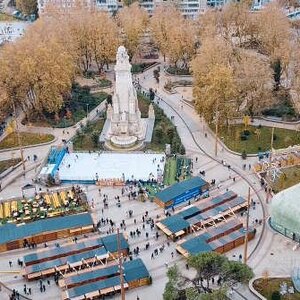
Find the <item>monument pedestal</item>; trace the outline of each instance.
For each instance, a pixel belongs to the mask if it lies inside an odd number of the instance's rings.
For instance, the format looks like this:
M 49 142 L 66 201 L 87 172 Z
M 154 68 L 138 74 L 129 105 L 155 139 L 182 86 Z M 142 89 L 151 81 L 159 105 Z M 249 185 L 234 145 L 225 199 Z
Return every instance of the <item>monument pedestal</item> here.
M 120 46 L 117 51 L 115 68 L 116 82 L 114 92 L 112 99 L 112 106 L 109 104 L 107 111 L 107 119 L 101 134 L 99 140 L 104 143 L 105 148 L 112 150 L 141 150 L 147 138 L 151 137 L 155 119 L 152 104 L 149 108 L 149 118 L 153 121 L 148 123 L 147 119 L 142 119 L 138 104 L 137 94 L 132 82 L 131 66 L 126 49 L 122 46 Z M 151 124 L 150 128 L 147 124 Z

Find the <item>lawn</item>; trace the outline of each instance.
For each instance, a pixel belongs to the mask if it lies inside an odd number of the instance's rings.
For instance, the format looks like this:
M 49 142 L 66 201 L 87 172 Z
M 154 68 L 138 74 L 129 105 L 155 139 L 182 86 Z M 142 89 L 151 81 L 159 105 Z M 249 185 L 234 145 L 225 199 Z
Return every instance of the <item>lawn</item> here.
M 103 128 L 105 120 L 104 119 L 100 119 L 98 120 L 90 123 L 85 127 L 81 133 L 77 133 L 73 140 L 73 144 L 74 150 L 79 151 L 99 150 L 100 147 L 98 142 L 99 136 Z
M 172 158 L 168 159 L 165 165 L 164 182 L 165 185 L 171 185 L 175 183 L 176 182 L 175 177 L 176 179 L 176 160 L 175 158 Z
M 300 293 L 296 292 L 295 294 L 290 294 L 279 297 L 280 298 L 272 296 L 272 294 L 277 291 L 280 291 L 280 285 L 284 282 L 286 282 L 288 287 L 293 286 L 292 282 L 290 278 L 269 278 L 265 279 L 259 279 L 255 281 L 254 282 L 254 288 L 265 297 L 269 300 L 277 299 L 288 300 L 300 300 Z
M 219 135 L 228 148 L 234 151 L 241 153 L 245 150 L 247 154 L 255 154 L 259 152 L 264 151 L 270 150 L 272 127 L 262 127 L 248 126 L 247 131 L 244 131 L 244 125 L 240 124 L 238 125 L 232 125 L 229 129 L 225 127 L 220 128 Z M 300 143 L 300 132 L 284 129 L 278 128 L 274 128 L 274 137 L 273 148 L 278 149 L 283 148 Z M 259 138 L 255 132 L 258 128 L 259 132 Z
M 54 136 L 50 134 L 40 134 L 24 132 L 20 132 L 20 137 L 22 146 L 36 145 L 37 144 L 53 141 L 54 140 Z M 14 132 L 5 137 L 0 143 L 0 149 L 4 149 L 18 147 L 18 145 L 19 147 L 17 134 Z
M 167 185 L 171 185 L 177 182 L 178 182 L 179 179 L 180 181 L 188 179 L 191 177 L 190 170 L 191 160 L 187 158 L 183 157 L 172 157 L 167 160 L 165 167 L 164 180 L 164 184 Z
M 281 169 L 282 173 L 278 179 L 274 182 L 273 182 L 267 178 L 268 181 L 272 188 L 275 193 L 277 193 L 296 184 L 300 183 L 300 166 L 293 166 L 295 167 L 285 168 Z
M 10 22 L 13 21 L 17 21 L 17 19 L 12 16 L 2 13 L 0 13 L 0 20 L 1 22 L 6 21 Z
M 19 158 L 17 159 L 12 159 L 0 161 L 0 174 L 5 171 L 9 168 L 16 165 L 17 164 L 22 160 Z
M 90 88 L 86 86 L 81 87 L 79 84 L 73 84 L 72 91 L 70 99 L 66 99 L 62 108 L 56 117 L 55 114 L 44 113 L 44 116 L 39 115 L 37 116 L 34 112 L 29 116 L 31 116 L 30 120 L 23 120 L 22 124 L 26 124 L 30 123 L 34 126 L 38 126 L 63 128 L 73 126 L 81 120 L 86 117 L 87 113 L 91 111 L 107 98 L 108 94 L 104 92 L 100 92 L 91 94 L 90 92 Z

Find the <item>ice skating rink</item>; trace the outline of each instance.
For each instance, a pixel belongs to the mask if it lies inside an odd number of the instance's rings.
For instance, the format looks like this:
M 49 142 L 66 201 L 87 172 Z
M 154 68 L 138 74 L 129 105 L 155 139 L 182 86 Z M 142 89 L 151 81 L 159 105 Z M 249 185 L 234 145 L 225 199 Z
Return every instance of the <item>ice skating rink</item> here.
M 77 152 L 71 154 L 66 153 L 59 167 L 59 176 L 60 180 L 84 181 L 89 180 L 95 180 L 98 174 L 98 179 L 116 179 L 116 178 L 128 180 L 147 180 L 151 177 L 150 173 L 156 180 L 159 175 L 163 174 L 166 158 L 164 154 L 132 153 L 81 153 Z

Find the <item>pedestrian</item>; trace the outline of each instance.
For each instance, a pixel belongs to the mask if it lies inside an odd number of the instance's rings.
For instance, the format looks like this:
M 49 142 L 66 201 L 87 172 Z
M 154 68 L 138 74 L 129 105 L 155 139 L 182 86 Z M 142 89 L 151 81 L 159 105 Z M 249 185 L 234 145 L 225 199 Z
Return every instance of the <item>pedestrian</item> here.
M 29 289 L 28 287 L 28 292 L 30 296 L 32 292 L 30 287 Z
M 198 157 L 195 158 L 196 164 L 198 161 Z
M 12 266 L 12 261 L 9 261 L 9 265 L 11 269 Z
M 154 259 L 154 255 L 152 251 L 151 258 L 152 259 Z
M 171 257 L 174 258 L 174 252 L 171 252 Z

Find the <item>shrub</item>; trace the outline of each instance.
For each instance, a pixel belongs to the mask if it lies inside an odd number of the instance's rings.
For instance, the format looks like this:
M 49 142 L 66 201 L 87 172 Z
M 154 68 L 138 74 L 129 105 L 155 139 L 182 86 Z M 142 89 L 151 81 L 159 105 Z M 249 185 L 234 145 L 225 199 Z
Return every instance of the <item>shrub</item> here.
M 274 291 L 272 294 L 271 299 L 274 300 L 281 300 L 281 296 L 279 292 L 280 291 Z
M 248 136 L 243 134 L 241 134 L 240 138 L 242 141 L 246 141 L 248 138 Z

